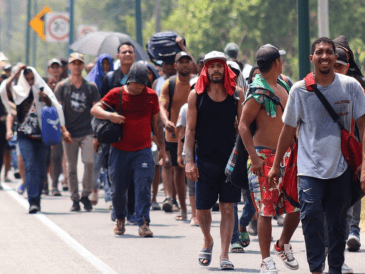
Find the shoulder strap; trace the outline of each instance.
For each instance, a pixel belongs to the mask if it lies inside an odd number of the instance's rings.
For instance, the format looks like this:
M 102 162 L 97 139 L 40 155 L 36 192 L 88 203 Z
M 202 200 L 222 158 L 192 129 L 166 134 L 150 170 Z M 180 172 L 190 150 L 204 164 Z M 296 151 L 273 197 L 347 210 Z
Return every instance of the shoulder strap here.
M 279 105 L 282 109 L 282 111 L 284 111 L 284 107 L 282 105 L 280 101 L 281 99 L 273 93 L 265 89 L 261 88 L 257 88 L 258 90 L 253 94 L 256 95 L 262 95 L 266 97 L 272 101 L 277 105 Z
M 169 77 L 169 83 L 168 87 L 169 91 L 169 107 L 168 105 L 169 118 L 170 120 L 171 114 L 172 103 L 174 92 L 175 87 L 176 83 L 177 77 L 176 75 Z
M 197 93 L 197 98 L 196 105 L 198 113 L 199 113 L 199 111 L 203 102 L 204 97 L 206 92 L 202 93 L 204 94 L 198 95 Z
M 340 117 L 339 116 L 334 110 L 328 101 L 323 94 L 319 91 L 316 83 L 315 82 L 314 76 L 313 73 L 309 73 L 304 79 L 306 86 L 309 91 L 314 91 L 314 92 L 319 99 L 330 115 L 333 120 L 338 124 L 341 130 L 345 128 L 344 127 L 340 121 Z
M 119 107 L 118 114 L 121 115 L 122 107 L 122 101 L 123 87 L 120 87 L 120 94 L 119 103 Z

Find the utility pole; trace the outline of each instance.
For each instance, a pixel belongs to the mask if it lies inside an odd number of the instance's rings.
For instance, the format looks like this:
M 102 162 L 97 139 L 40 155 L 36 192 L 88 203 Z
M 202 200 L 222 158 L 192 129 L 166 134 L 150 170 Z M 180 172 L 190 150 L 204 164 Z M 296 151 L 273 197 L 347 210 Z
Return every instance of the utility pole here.
M 31 5 L 31 0 L 28 0 L 27 11 L 26 31 L 26 65 L 29 65 L 30 45 L 30 27 L 29 23 L 31 20 L 31 9 L 32 3 Z
M 160 0 L 156 0 L 156 21 L 155 30 L 156 32 L 160 32 L 161 31 L 161 27 L 160 12 Z
M 328 6 L 328 0 L 318 0 L 318 36 L 321 37 L 329 37 L 329 25 Z
M 135 12 L 136 24 L 136 38 L 138 43 L 143 47 L 142 30 L 142 21 L 141 4 L 141 0 L 136 0 Z
M 299 76 L 301 80 L 311 71 L 309 58 L 310 52 L 310 44 L 309 21 L 309 0 L 298 0 L 298 27 L 299 49 Z
M 32 34 L 33 39 L 32 40 L 32 47 L 33 51 L 32 58 L 32 65 L 35 69 L 36 65 L 37 53 L 37 35 L 34 31 Z M 38 0 L 34 0 L 33 9 L 34 12 L 34 16 L 37 15 L 38 10 L 37 1 Z
M 67 56 L 68 54 L 69 56 L 72 51 L 70 47 L 73 42 L 74 30 L 74 0 L 70 0 L 69 15 L 70 13 L 70 25 L 69 40 L 69 44 L 67 54 L 68 52 Z

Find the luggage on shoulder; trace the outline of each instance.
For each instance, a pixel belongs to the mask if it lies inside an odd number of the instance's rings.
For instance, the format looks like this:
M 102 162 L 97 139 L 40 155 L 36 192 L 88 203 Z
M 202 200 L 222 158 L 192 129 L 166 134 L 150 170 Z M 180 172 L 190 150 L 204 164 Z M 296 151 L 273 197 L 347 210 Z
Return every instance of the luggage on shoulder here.
M 157 61 L 161 61 L 173 63 L 175 60 L 175 55 L 181 51 L 182 51 L 178 44 L 177 45 L 176 38 L 179 36 L 175 33 L 170 31 L 166 31 L 164 32 L 160 32 L 153 35 L 149 41 L 146 46 L 148 55 L 150 59 L 154 64 L 158 64 Z M 185 44 L 185 39 L 184 42 Z

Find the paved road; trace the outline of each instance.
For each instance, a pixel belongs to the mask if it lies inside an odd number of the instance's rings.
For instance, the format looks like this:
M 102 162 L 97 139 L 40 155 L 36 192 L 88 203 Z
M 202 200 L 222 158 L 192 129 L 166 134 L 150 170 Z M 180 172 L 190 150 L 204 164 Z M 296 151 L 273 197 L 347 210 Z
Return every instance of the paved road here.
M 19 182 L 14 179 L 13 183 L 2 184 L 7 189 L 0 192 L 0 273 L 12 274 L 35 273 L 140 273 L 155 274 L 176 273 L 180 274 L 203 273 L 219 273 L 219 255 L 220 245 L 219 230 L 220 212 L 214 212 L 212 232 L 215 242 L 212 265 L 206 269 L 198 265 L 197 258 L 202 242 L 202 235 L 199 227 L 191 227 L 188 222 L 179 222 L 174 220 L 175 213 L 167 214 L 161 211 L 151 211 L 151 229 L 154 233 L 154 238 L 139 238 L 137 226 L 127 226 L 125 235 L 118 238 L 114 237 L 113 230 L 114 225 L 110 218 L 109 204 L 104 203 L 102 190 L 99 196 L 99 202 L 91 213 L 83 211 L 76 213 L 70 212 L 71 203 L 68 192 L 62 192 L 62 197 L 56 197 L 46 196 L 42 197 L 42 213 L 31 215 L 27 214 L 27 206 L 26 195 L 21 196 L 14 192 Z M 252 237 L 251 245 L 241 254 L 231 254 L 230 258 L 236 267 L 234 272 L 247 273 L 259 273 L 261 259 L 258 244 L 257 237 Z M 279 273 L 309 273 L 305 255 L 305 249 L 301 227 L 295 232 L 292 242 L 295 256 L 299 262 L 301 268 L 295 272 L 286 268 L 278 258 L 274 257 Z M 362 234 L 362 249 L 356 253 L 346 252 L 346 263 L 355 269 L 355 273 L 365 273 L 365 234 Z M 273 220 L 273 236 L 276 240 L 282 231 Z M 161 203 L 164 198 L 161 190 L 157 200 Z M 243 205 L 239 205 L 240 211 Z

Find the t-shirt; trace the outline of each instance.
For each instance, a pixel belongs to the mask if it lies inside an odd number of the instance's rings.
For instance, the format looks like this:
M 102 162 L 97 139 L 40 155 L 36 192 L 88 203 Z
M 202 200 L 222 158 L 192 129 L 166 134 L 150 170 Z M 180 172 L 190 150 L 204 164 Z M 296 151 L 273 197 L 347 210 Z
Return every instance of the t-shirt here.
M 156 81 L 156 85 L 155 89 L 158 95 L 159 98 L 161 94 L 161 90 L 164 83 L 166 81 L 166 77 L 164 76 L 160 76 Z
M 336 178 L 345 172 L 348 166 L 341 152 L 341 131 L 338 125 L 333 120 L 314 92 L 310 92 L 306 88 L 303 80 L 294 84 L 290 92 L 283 116 L 283 122 L 288 125 L 294 127 L 299 126 L 298 153 L 298 176 L 307 176 L 322 179 L 327 179 Z M 318 85 L 318 88 L 328 101 L 339 116 L 342 123 L 348 131 L 350 128 L 352 118 L 356 120 L 365 114 L 365 96 L 361 87 L 356 79 L 340 74 L 335 74 L 335 80 L 328 86 L 322 86 Z
M 28 96 L 21 104 L 17 106 L 17 121 L 19 124 L 19 126 L 17 130 L 20 135 L 24 134 L 30 136 L 34 138 L 41 138 L 41 130 L 37 114 L 37 112 L 34 100 L 34 96 L 32 91 L 30 91 Z
M 99 101 L 100 98 L 97 86 L 93 83 L 83 80 L 83 82 L 79 89 L 69 82 L 68 78 L 59 83 L 56 88 L 55 93 L 57 100 L 61 102 L 65 118 L 65 125 L 67 129 L 70 133 L 72 137 L 76 138 L 83 137 L 87 135 L 93 134 L 91 124 L 92 116 L 90 113 L 93 103 Z
M 188 103 L 185 103 L 181 108 L 179 114 L 179 115 L 176 126 L 177 128 L 182 126 L 182 127 L 186 128 L 186 119 L 187 113 Z
M 121 141 L 111 144 L 116 148 L 125 151 L 137 151 L 151 146 L 151 135 L 152 129 L 151 125 L 152 117 L 159 112 L 159 106 L 157 94 L 155 91 L 147 87 L 143 91 L 140 95 L 132 95 L 126 92 L 123 86 L 122 103 L 122 110 L 121 114 L 125 117 L 125 122 L 123 125 L 123 137 Z M 109 105 L 118 112 L 119 108 L 120 88 L 114 88 L 104 97 L 103 97 L 101 101 Z

